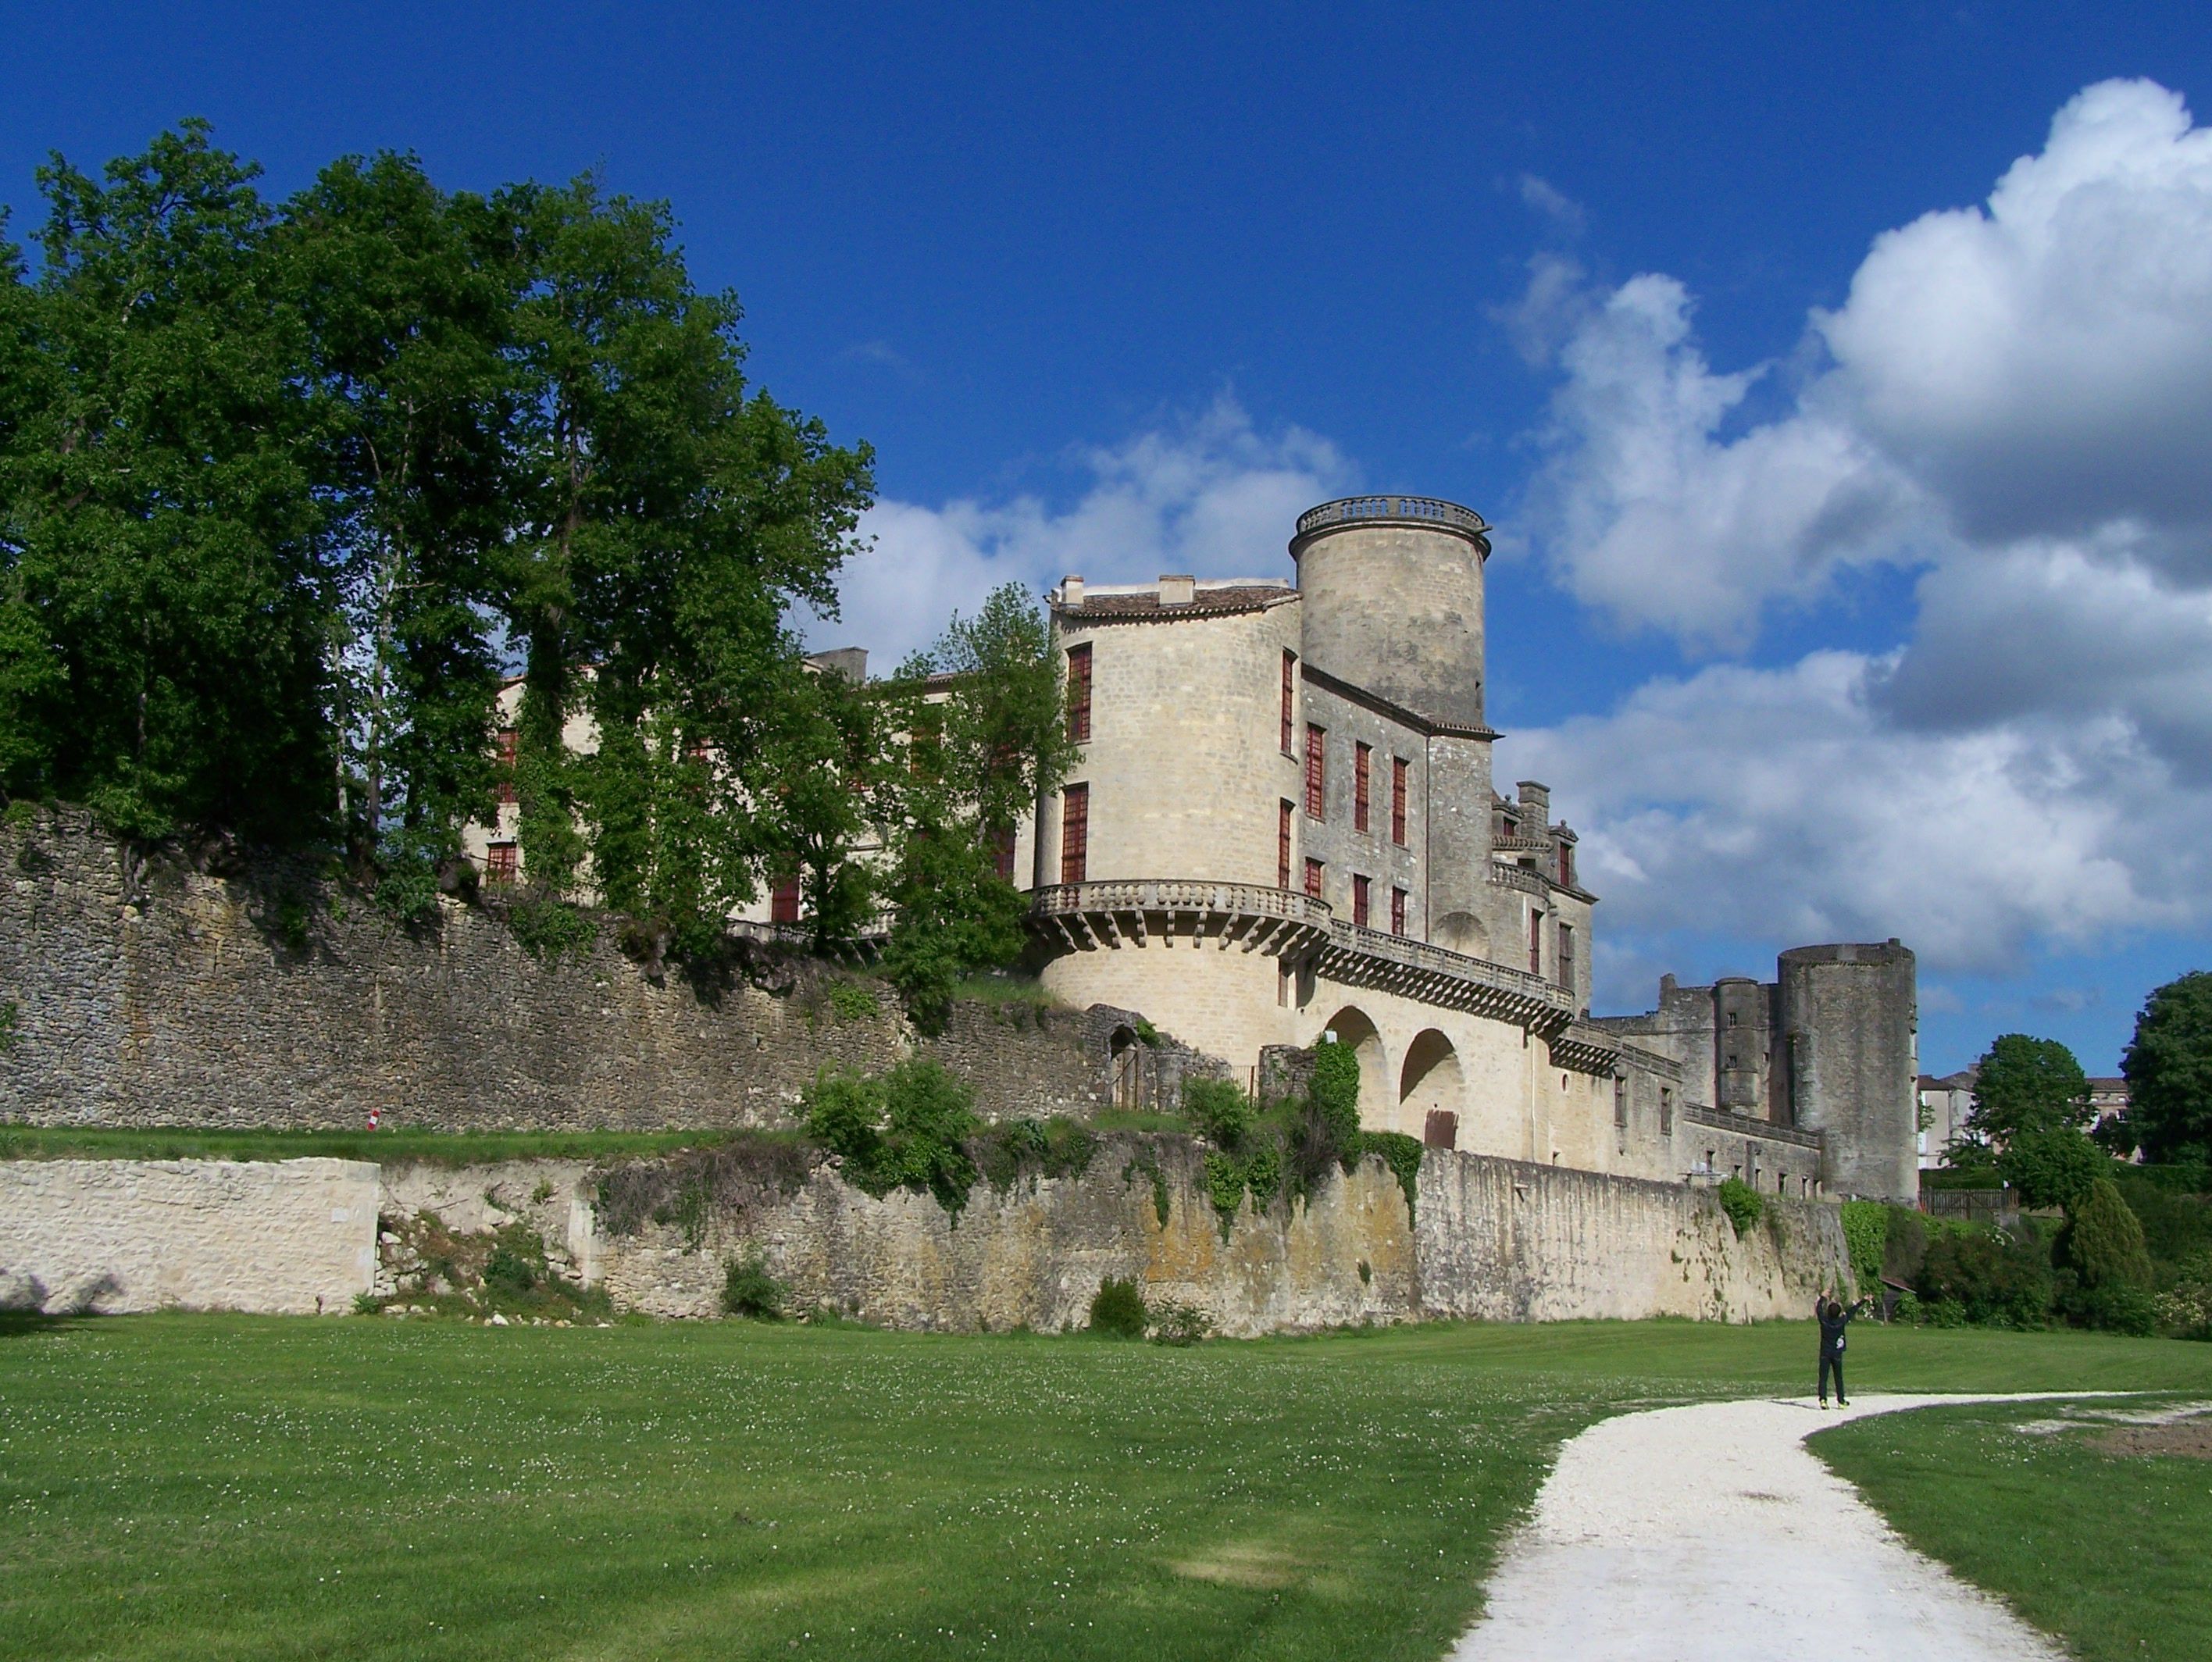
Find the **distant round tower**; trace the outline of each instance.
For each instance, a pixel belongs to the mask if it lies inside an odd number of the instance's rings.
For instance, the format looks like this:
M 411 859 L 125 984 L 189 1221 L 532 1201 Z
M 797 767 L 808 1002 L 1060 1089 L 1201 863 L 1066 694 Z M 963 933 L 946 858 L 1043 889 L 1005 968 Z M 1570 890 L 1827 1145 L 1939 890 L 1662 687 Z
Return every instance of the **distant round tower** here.
M 1915 956 L 1895 939 L 1882 943 L 1842 943 L 1792 949 L 1779 955 L 1778 1013 L 1790 1076 L 1787 1096 L 1796 1125 L 1826 1134 L 1826 1185 L 1832 1193 L 1911 1202 L 1917 1195 L 1917 998 Z
M 1473 510 L 1434 498 L 1373 496 L 1340 500 L 1315 507 L 1300 517 L 1289 549 L 1297 566 L 1306 658 L 1311 666 L 1380 695 L 1443 725 L 1473 730 L 1483 728 L 1485 596 L 1483 564 L 1490 550 L 1487 524 Z
M 1446 500 L 1412 496 L 1368 496 L 1328 502 L 1302 514 L 1289 548 L 1298 570 L 1303 646 L 1307 668 L 1353 684 L 1410 710 L 1437 730 L 1428 739 L 1425 773 L 1426 909 L 1431 941 L 1477 955 L 1521 949 L 1488 940 L 1493 835 L 1490 733 L 1484 723 L 1485 561 L 1490 550 L 1487 524 L 1474 511 Z

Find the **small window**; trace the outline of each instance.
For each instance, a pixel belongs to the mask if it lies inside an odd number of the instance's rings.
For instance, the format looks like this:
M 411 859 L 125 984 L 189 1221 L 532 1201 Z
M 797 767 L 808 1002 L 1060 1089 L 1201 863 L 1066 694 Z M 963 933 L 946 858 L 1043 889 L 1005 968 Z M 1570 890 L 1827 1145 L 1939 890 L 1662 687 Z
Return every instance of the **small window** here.
M 1726 1025 L 1730 1028 L 1738 1026 L 1738 1012 L 1731 1010 L 1727 1013 Z
M 1278 860 L 1278 888 L 1287 890 L 1291 886 L 1291 875 L 1294 804 L 1285 799 L 1279 802 Z
M 1355 744 L 1354 803 L 1353 828 L 1359 833 L 1367 833 L 1370 828 L 1370 781 L 1372 746 L 1362 743 Z
M 1456 1113 L 1449 1110 L 1433 1109 L 1426 1113 L 1423 1141 L 1425 1147 L 1449 1149 L 1456 1148 Z
M 1674 1130 L 1674 1093 L 1671 1087 L 1662 1085 L 1660 1089 L 1660 1132 L 1662 1136 L 1672 1137 Z M 1711 1159 L 1708 1154 L 1708 1167 Z
M 1323 861 L 1308 857 L 1304 863 L 1305 893 L 1310 897 L 1318 900 L 1323 899 L 1325 874 Z
M 1280 702 L 1280 747 L 1283 755 L 1293 756 L 1295 676 L 1296 655 L 1286 649 L 1282 655 Z
M 1404 937 L 1407 932 L 1407 905 L 1409 893 L 1404 888 L 1394 888 L 1391 894 L 1390 932 L 1395 936 Z
M 1392 761 L 1391 835 L 1394 845 L 1404 847 L 1407 843 L 1407 807 L 1409 763 L 1404 757 L 1393 757 Z
M 497 801 L 502 804 L 514 804 L 517 799 L 515 773 L 519 753 L 519 730 L 507 727 L 495 734 L 497 763 L 501 771 L 496 788 Z
M 1542 948 L 1543 913 L 1532 908 L 1528 916 L 1528 974 L 1540 976 L 1542 972 Z
M 516 842 L 510 840 L 489 843 L 486 852 L 484 874 L 487 883 L 501 885 L 513 885 L 519 878 L 519 847 Z
M 1628 1125 L 1628 1083 L 1625 1077 L 1616 1077 L 1613 1083 L 1613 1122 L 1617 1131 L 1625 1132 Z
M 1092 649 L 1089 643 L 1069 647 L 1067 653 L 1068 684 L 1068 737 L 1079 742 L 1086 742 L 1091 737 Z
M 1087 860 L 1088 784 L 1074 784 L 1063 787 L 1061 839 L 1061 883 L 1066 885 L 1085 883 Z
M 1312 821 L 1322 823 L 1326 818 L 1325 798 L 1326 772 L 1325 766 L 1325 749 L 1326 730 L 1320 725 L 1309 724 L 1306 728 L 1305 782 L 1305 811 Z
M 771 896 L 771 922 L 780 925 L 796 925 L 800 919 L 800 880 L 795 873 L 779 879 L 773 887 Z
M 1572 887 L 1574 882 L 1573 846 L 1565 842 L 1559 844 L 1558 858 L 1559 881 L 1562 886 Z
M 1355 874 L 1352 878 L 1353 920 L 1356 926 L 1367 927 L 1369 923 L 1370 894 L 1370 880 L 1366 876 Z
M 1556 972 L 1558 985 L 1571 991 L 1576 986 L 1575 933 L 1573 925 L 1562 922 L 1558 926 L 1558 959 Z
M 995 828 L 990 834 L 994 870 L 1000 880 L 1011 883 L 1015 880 L 1016 832 L 1012 826 Z

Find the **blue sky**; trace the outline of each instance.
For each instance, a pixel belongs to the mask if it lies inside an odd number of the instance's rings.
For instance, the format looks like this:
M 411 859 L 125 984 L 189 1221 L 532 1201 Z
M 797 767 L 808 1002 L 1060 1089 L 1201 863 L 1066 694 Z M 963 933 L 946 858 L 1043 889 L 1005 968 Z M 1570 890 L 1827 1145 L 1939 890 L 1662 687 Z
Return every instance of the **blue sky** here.
M 1899 935 L 1923 953 L 1923 1058 L 1946 1071 L 2014 1028 L 2067 1039 L 2094 1072 L 2112 1071 L 2144 991 L 2212 957 L 2212 146 L 2180 108 L 2212 97 L 2212 31 L 2181 6 L 1690 8 L 112 7 L 0 9 L 0 191 L 21 237 L 39 218 L 31 172 L 50 149 L 92 165 L 194 113 L 289 191 L 337 153 L 408 148 L 455 187 L 600 169 L 613 187 L 672 202 L 698 278 L 743 297 L 757 374 L 781 397 L 878 446 L 883 502 L 832 638 L 896 654 L 1000 579 L 1284 571 L 1288 516 L 1328 494 L 1380 488 L 1453 496 L 1495 520 L 1490 674 L 1502 777 L 1547 776 L 1601 893 L 1601 1008 L 1642 1007 L 1656 974 L 1757 970 L 1802 939 Z

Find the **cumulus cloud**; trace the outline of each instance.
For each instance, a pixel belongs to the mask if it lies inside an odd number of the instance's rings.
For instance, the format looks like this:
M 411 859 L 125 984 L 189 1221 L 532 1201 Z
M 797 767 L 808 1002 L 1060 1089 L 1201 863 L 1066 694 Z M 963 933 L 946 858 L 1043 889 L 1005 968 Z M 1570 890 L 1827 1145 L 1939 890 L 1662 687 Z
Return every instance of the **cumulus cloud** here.
M 1035 494 L 991 502 L 963 498 L 937 507 L 887 500 L 868 512 L 860 530 L 867 549 L 848 561 L 840 586 L 841 619 L 807 626 L 812 645 L 863 644 L 887 664 L 937 638 L 953 610 L 970 611 L 995 586 L 1012 581 L 1041 591 L 1072 572 L 1099 582 L 1148 580 L 1167 571 L 1216 575 L 1286 575 L 1285 529 L 1303 509 L 1352 488 L 1351 466 L 1334 444 L 1299 428 L 1263 434 L 1234 399 L 1224 395 L 1200 415 L 1138 434 L 1116 446 L 1079 448 L 1066 458 L 1085 482 L 1073 503 L 1057 509 Z
M 1582 308 L 1556 354 L 1559 379 L 1526 506 L 1529 542 L 1560 585 L 1621 626 L 1662 630 L 1695 654 L 1743 656 L 1780 608 L 1817 608 L 1848 571 L 1882 565 L 1916 572 L 1913 614 L 1887 654 L 1817 652 L 1781 670 L 1723 664 L 1643 687 L 1610 713 L 1522 737 L 1516 762 L 1553 777 L 1562 808 L 1594 823 L 1585 866 L 1630 931 L 1715 931 L 1772 941 L 1904 934 L 1937 966 L 1998 970 L 2037 941 L 2084 945 L 2117 930 L 2202 925 L 2212 842 L 2212 132 L 2195 128 L 2178 95 L 2142 81 L 2093 86 L 2057 112 L 2043 149 L 2013 163 L 1981 206 L 1935 212 L 1876 238 L 1837 311 L 1809 313 L 1804 343 L 1790 361 L 1717 371 L 1698 345 L 1688 290 L 1661 273 L 1577 298 L 1533 276 L 1527 304 L 1549 317 Z M 1778 414 L 1746 419 L 1754 388 Z

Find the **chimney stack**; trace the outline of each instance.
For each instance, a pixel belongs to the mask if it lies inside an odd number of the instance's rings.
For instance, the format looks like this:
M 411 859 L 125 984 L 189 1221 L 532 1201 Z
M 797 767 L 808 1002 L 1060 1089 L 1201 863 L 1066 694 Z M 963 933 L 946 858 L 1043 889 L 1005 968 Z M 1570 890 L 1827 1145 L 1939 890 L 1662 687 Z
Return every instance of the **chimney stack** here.
M 1194 599 L 1195 580 L 1194 576 L 1162 574 L 1158 579 L 1158 603 L 1163 606 L 1191 604 Z
M 1080 574 L 1067 574 L 1063 579 L 1059 597 L 1061 604 L 1067 607 L 1079 607 L 1084 604 L 1085 579 Z

